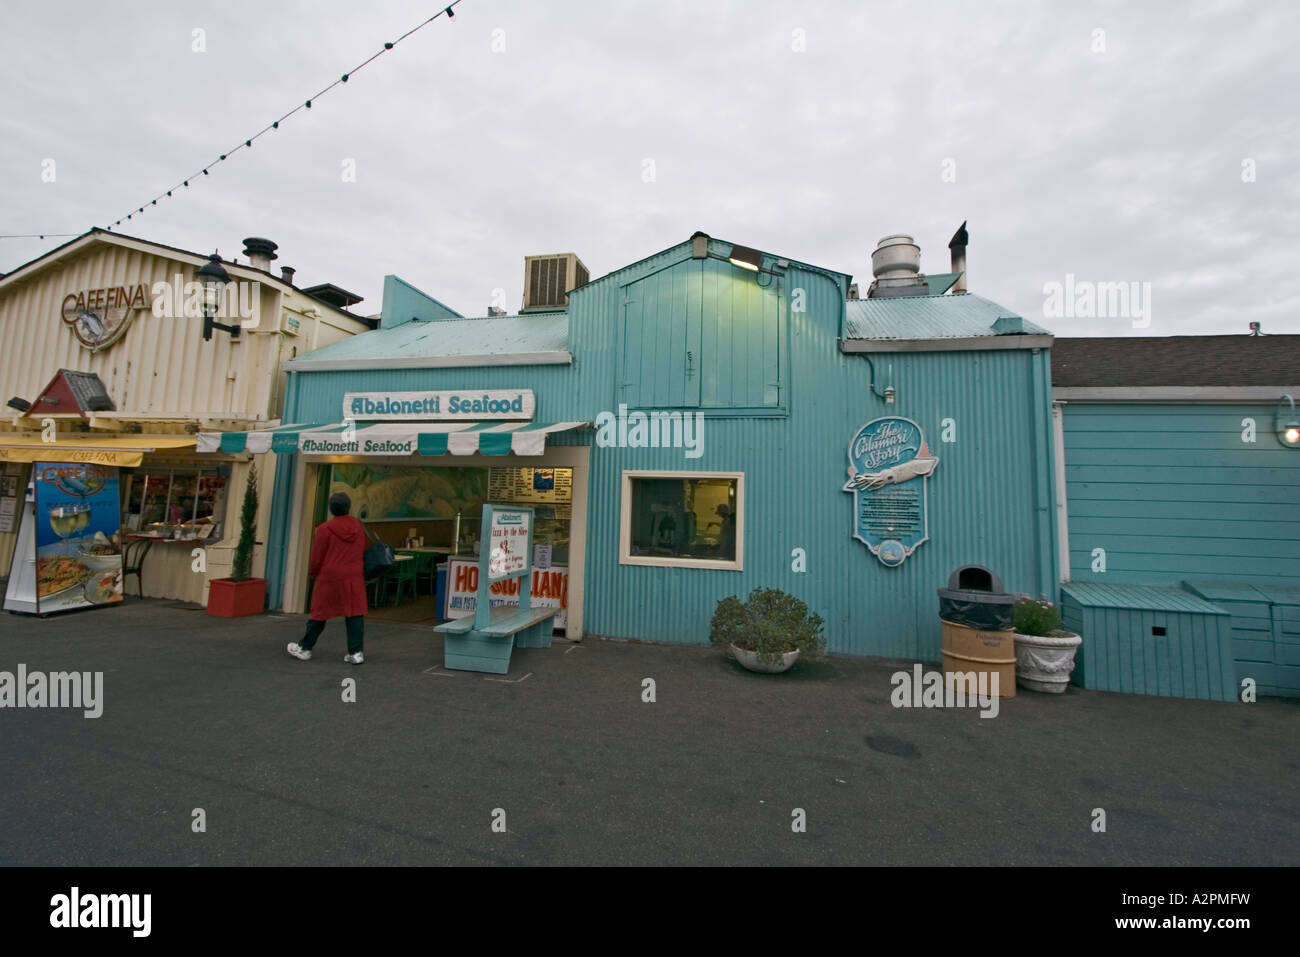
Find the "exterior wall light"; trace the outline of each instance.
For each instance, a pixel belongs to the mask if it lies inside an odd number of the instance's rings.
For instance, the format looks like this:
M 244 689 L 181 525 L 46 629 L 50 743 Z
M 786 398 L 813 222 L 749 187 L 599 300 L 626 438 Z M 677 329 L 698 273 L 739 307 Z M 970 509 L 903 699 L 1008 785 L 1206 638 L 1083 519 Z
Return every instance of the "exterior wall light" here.
M 1292 396 L 1288 394 L 1284 394 L 1277 407 L 1275 418 L 1275 426 L 1279 439 L 1283 445 L 1289 448 L 1295 448 L 1300 447 L 1300 420 L 1297 416 L 1295 402 Z M 1289 413 L 1283 405 L 1283 401 L 1289 405 Z
M 19 397 L 16 396 L 8 399 L 7 406 L 23 413 L 27 412 L 30 408 L 32 404 Z
M 216 322 L 214 317 L 221 299 L 222 290 L 230 280 L 229 274 L 222 265 L 218 254 L 214 251 L 209 260 L 197 272 L 198 281 L 204 286 L 204 314 L 203 339 L 210 342 L 214 328 L 228 332 L 233 340 L 239 338 L 240 328 L 239 323 L 227 324 Z
M 737 245 L 732 247 L 729 259 L 732 265 L 751 271 L 759 272 L 762 265 L 762 252 L 751 248 Z
M 892 362 L 889 366 L 887 384 L 883 392 L 879 391 L 876 384 L 876 372 L 874 363 L 868 353 L 859 353 L 867 362 L 871 372 L 869 384 L 869 388 L 873 395 L 884 400 L 886 405 L 893 405 L 896 395 L 896 391 L 892 383 Z

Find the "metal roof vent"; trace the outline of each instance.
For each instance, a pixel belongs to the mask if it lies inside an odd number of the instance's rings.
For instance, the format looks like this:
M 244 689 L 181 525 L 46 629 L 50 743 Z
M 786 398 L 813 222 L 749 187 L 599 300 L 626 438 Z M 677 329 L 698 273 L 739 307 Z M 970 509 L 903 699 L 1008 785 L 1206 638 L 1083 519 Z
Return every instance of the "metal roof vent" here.
M 569 291 L 590 281 L 589 270 L 574 253 L 525 257 L 525 274 L 524 297 L 522 311 L 564 309 L 567 305 Z
M 250 266 L 265 271 L 269 272 L 272 261 L 279 257 L 276 254 L 277 244 L 268 239 L 257 237 L 249 237 L 244 240 L 244 246 L 243 255 L 249 259 Z
M 909 234 L 892 234 L 881 239 L 872 254 L 872 273 L 875 278 L 868 290 L 868 298 L 880 298 L 927 295 L 929 291 L 925 278 L 920 273 L 920 249 Z

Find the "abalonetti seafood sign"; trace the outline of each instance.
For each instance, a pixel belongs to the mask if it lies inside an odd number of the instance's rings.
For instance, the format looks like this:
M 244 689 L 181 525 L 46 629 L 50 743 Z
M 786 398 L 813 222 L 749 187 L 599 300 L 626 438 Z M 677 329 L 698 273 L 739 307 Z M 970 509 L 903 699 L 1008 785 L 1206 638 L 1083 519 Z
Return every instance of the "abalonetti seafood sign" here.
M 346 420 L 465 420 L 498 419 L 531 420 L 535 410 L 535 399 L 532 390 L 497 390 L 493 391 L 440 391 L 347 393 L 344 398 L 343 415 Z

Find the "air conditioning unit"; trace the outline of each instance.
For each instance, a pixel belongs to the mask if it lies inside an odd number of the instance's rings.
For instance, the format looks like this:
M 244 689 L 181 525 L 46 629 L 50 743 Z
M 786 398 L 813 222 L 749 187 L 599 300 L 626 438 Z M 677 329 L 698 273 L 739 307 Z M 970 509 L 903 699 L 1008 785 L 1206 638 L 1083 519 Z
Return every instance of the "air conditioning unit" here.
M 567 305 L 567 295 L 571 290 L 588 282 L 590 277 L 588 269 L 574 253 L 525 257 L 525 277 L 523 311 L 564 309 Z

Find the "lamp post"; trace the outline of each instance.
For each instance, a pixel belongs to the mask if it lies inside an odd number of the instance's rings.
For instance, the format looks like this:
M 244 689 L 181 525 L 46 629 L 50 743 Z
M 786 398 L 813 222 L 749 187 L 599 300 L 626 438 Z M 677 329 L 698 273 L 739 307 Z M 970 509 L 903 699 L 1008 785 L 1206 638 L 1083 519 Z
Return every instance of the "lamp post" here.
M 222 298 L 222 291 L 231 279 L 222 265 L 218 254 L 214 251 L 207 262 L 197 272 L 198 279 L 204 290 L 204 314 L 203 339 L 210 342 L 214 328 L 228 332 L 232 339 L 238 339 L 240 332 L 239 323 L 227 324 L 215 321 L 215 315 Z

